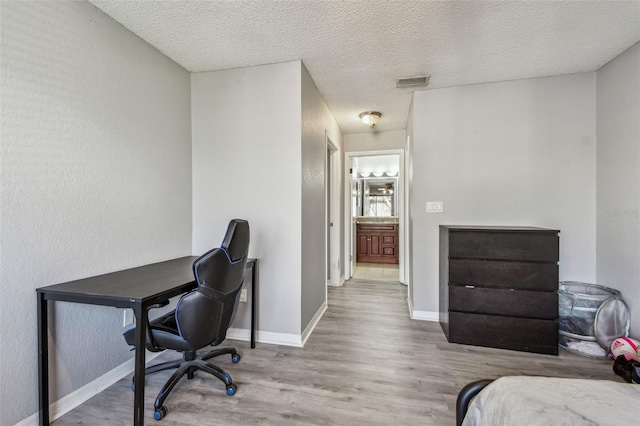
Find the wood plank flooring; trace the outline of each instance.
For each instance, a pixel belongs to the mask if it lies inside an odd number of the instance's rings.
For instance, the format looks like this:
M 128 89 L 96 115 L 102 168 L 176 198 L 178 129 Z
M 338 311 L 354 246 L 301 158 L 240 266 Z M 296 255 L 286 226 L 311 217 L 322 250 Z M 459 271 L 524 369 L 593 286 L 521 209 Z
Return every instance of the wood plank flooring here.
M 252 351 L 246 342 L 228 341 L 243 354 L 239 364 L 232 364 L 228 356 L 215 361 L 231 375 L 238 388 L 236 396 L 227 396 L 221 381 L 199 372 L 193 380 L 183 379 L 166 401 L 169 413 L 160 423 L 153 419 L 153 402 L 162 385 L 172 372 L 167 371 L 149 375 L 146 384 L 146 424 L 164 425 L 454 425 L 455 401 L 459 389 L 470 381 L 507 375 L 533 375 L 606 379 L 622 382 L 611 372 L 612 362 L 595 360 L 561 351 L 559 356 L 543 355 L 447 343 L 438 323 L 410 320 L 408 314 L 405 285 L 390 282 L 353 279 L 338 288 L 329 287 L 329 307 L 303 349 L 258 343 Z M 54 422 L 54 426 L 73 425 L 132 425 L 133 394 L 130 390 L 130 378 L 125 378 Z M 162 354 L 156 362 L 175 358 L 174 354 Z

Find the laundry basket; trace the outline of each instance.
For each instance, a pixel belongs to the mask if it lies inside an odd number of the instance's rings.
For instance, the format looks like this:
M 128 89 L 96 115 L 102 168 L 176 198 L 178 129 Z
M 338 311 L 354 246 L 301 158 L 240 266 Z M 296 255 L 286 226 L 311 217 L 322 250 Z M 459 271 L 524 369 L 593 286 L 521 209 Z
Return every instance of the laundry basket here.
M 601 305 L 610 298 L 621 299 L 620 291 L 600 285 L 571 281 L 564 281 L 559 284 L 558 296 L 559 302 L 559 346 L 569 351 L 581 355 L 594 358 L 606 358 L 608 353 L 607 349 L 603 349 L 596 340 L 594 328 L 594 320 Z

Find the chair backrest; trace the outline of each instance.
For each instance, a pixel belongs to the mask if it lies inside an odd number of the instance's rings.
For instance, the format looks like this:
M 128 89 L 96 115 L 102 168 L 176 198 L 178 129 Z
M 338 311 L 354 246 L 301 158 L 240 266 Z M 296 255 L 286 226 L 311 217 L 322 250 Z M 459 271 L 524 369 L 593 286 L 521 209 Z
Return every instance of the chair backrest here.
M 246 220 L 236 219 L 230 221 L 221 246 L 206 253 L 197 259 L 193 265 L 194 276 L 198 284 L 198 288 L 182 297 L 175 310 L 175 317 L 180 335 L 193 347 L 198 348 L 222 342 L 226 336 L 226 332 L 233 320 L 244 279 L 250 238 L 249 225 Z

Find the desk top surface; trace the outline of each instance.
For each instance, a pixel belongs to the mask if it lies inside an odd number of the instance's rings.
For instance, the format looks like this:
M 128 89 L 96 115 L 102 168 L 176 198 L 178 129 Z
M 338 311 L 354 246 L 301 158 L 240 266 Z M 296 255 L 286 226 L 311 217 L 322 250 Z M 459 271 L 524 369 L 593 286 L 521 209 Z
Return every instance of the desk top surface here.
M 91 277 L 45 287 L 37 288 L 38 292 L 54 296 L 79 296 L 98 299 L 109 299 L 133 301 L 140 301 L 163 294 L 184 286 L 195 286 L 192 264 L 199 256 L 187 256 L 184 257 Z M 63 299 L 65 297 L 55 297 Z

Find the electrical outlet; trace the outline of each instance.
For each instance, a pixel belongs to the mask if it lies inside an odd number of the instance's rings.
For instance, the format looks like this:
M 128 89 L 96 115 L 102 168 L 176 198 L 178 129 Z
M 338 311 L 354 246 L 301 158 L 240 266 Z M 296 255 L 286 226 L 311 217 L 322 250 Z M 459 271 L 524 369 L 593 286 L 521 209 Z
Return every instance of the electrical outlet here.
M 244 287 L 241 291 L 240 298 L 240 302 L 247 302 L 247 289 L 244 289 Z
M 442 213 L 443 211 L 443 202 L 427 202 L 426 205 L 426 212 L 429 213 Z
M 123 314 L 123 327 L 127 327 L 133 324 L 134 323 L 134 319 L 133 310 L 131 309 L 124 309 Z

